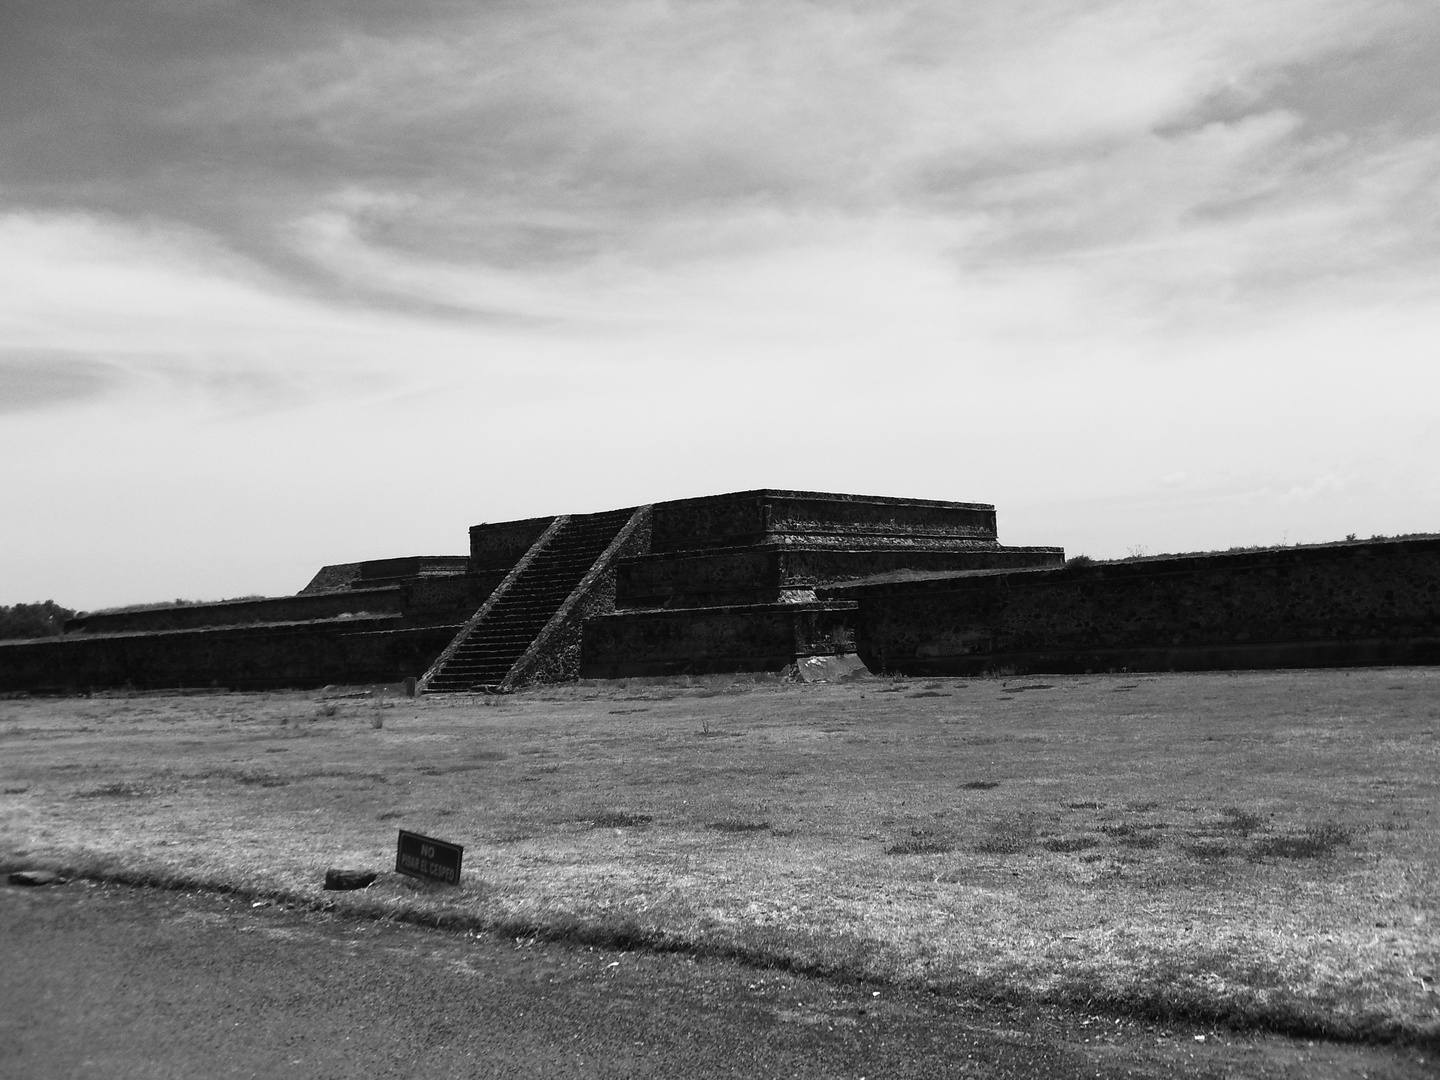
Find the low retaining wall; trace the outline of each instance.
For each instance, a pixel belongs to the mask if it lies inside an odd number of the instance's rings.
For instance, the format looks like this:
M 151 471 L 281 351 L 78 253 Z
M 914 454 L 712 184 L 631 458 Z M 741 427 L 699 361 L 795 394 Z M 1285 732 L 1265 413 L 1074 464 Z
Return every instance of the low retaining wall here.
M 616 605 L 623 608 L 700 607 L 771 603 L 783 600 L 788 590 L 811 590 L 818 585 L 902 570 L 936 571 L 1063 564 L 1063 548 L 1004 547 L 974 543 L 942 548 L 904 547 L 855 549 L 790 547 L 777 545 L 669 555 L 650 555 L 625 561 L 618 569 Z
M 393 682 L 422 674 L 459 627 L 399 628 L 396 615 L 326 621 L 110 635 L 78 634 L 64 637 L 0 643 L 0 691 L 76 692 L 92 688 L 129 686 L 138 689 L 209 686 L 237 689 L 302 688 L 335 683 Z
M 820 604 L 758 605 L 624 612 L 592 618 L 584 622 L 580 676 L 584 678 L 616 678 L 657 675 L 779 670 L 803 657 L 853 653 L 855 604 L 842 602 Z
M 462 623 L 487 597 L 505 575 L 493 572 L 477 574 L 417 577 L 402 584 L 325 593 L 156 608 L 79 616 L 64 623 L 66 633 L 109 634 L 164 631 L 333 619 L 341 616 L 384 615 L 403 617 L 403 626 Z
M 817 590 L 822 597 L 858 601 L 857 650 L 871 669 L 917 674 L 970 675 L 1007 667 L 1019 673 L 1295 667 L 1392 663 L 1440 663 L 1440 537 L 1414 540 L 1374 541 L 1005 572 L 983 572 L 913 581 L 863 582 Z
M 390 584 L 405 580 L 420 578 L 457 576 L 467 572 L 470 560 L 467 555 L 455 556 L 410 556 L 366 561 L 359 564 L 358 582 L 373 582 L 377 584 Z
M 83 615 L 65 622 L 65 633 L 111 634 L 138 631 L 160 631 L 334 618 L 343 615 L 399 615 L 402 609 L 402 596 L 399 587 L 392 587 L 211 603 Z

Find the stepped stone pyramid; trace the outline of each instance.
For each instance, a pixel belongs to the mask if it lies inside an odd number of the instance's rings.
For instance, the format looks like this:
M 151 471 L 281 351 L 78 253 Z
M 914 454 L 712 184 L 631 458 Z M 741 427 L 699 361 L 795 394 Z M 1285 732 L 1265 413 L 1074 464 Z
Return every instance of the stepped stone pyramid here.
M 993 505 L 763 489 L 592 513 L 482 524 L 471 527 L 469 555 L 420 556 L 324 566 L 298 595 L 204 604 L 179 604 L 95 614 L 71 620 L 60 638 L 0 644 L 0 690 L 80 690 L 105 686 L 266 688 L 397 682 L 413 675 L 427 692 L 507 691 L 529 683 L 574 678 L 780 669 L 802 657 L 855 651 L 860 603 L 839 593 L 816 593 L 837 584 L 884 580 L 886 575 L 953 574 L 1060 564 L 1062 549 L 1002 547 L 997 541 Z
M 1019 671 L 1164 670 L 1440 663 L 1440 536 L 1432 535 L 1066 566 L 1059 547 L 1005 547 L 998 542 L 993 505 L 762 488 L 593 513 L 475 525 L 467 555 L 414 556 L 326 566 L 296 595 L 197 604 L 180 602 L 90 613 L 68 620 L 59 636 L 0 642 L 0 692 L 78 692 L 109 687 L 204 690 L 394 684 L 416 678 L 427 692 L 504 692 L 538 681 L 780 669 L 808 658 L 853 653 L 874 671 L 963 676 L 1006 668 Z
M 426 692 L 507 691 L 529 682 L 571 677 L 608 677 L 778 669 L 807 656 L 853 652 L 858 603 L 817 598 L 816 587 L 898 573 L 949 572 L 1060 564 L 1061 548 L 1003 547 L 997 541 L 993 505 L 762 489 L 592 514 L 475 526 L 471 531 L 471 574 L 509 565 L 511 570 L 420 681 Z
M 606 678 L 683 673 L 777 670 L 806 657 L 854 652 L 859 604 L 851 600 L 821 600 L 815 590 L 837 583 L 930 573 L 952 573 L 1063 564 L 1063 548 L 1002 546 L 998 543 L 993 505 L 814 492 L 763 489 L 654 504 L 649 550 L 621 560 L 616 569 L 615 611 L 590 618 L 584 627 L 580 676 Z

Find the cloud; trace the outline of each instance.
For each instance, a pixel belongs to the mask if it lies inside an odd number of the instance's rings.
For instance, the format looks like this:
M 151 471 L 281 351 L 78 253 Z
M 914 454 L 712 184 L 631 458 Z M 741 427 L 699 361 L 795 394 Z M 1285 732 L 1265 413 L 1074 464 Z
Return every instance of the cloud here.
M 1377 73 L 1398 34 L 1434 22 L 1414 3 L 1281 0 L 1269 4 L 1143 0 L 818 5 L 786 0 L 761 6 L 714 2 L 420 6 L 402 22 L 377 5 L 304 4 L 287 13 L 266 5 L 64 4 L 30 7 L 29 53 L 14 73 L 3 135 L 16 151 L 0 169 L 0 184 L 25 205 L 66 205 L 180 219 L 301 278 L 308 272 L 347 289 L 315 260 L 301 223 L 318 221 L 349 193 L 365 193 L 344 224 L 364 244 L 405 257 L 523 274 L 617 260 L 651 266 L 703 254 L 705 242 L 735 243 L 747 224 L 771 219 L 743 239 L 758 248 L 804 231 L 810 217 L 900 215 L 989 221 L 978 256 L 1047 257 L 1034 241 L 1045 234 L 1052 249 L 1081 250 L 1142 235 L 1161 238 L 1185 215 L 1280 180 L 1313 138 L 1386 126 L 1380 95 L 1340 124 L 1341 81 L 1324 73 L 1335 59 Z M 1410 44 L 1410 83 L 1428 84 L 1422 63 L 1434 53 Z M 1419 133 L 1434 110 L 1417 100 L 1407 132 Z M 1272 138 L 1269 156 L 1244 152 L 1261 128 Z M 1383 155 L 1407 135 L 1395 131 L 1369 146 Z M 1077 229 L 1055 229 L 1065 212 L 1089 216 Z M 997 207 L 995 191 L 1008 187 L 1027 195 Z M 1199 183 L 1179 171 L 1201 162 Z
M 0 348 L 0 413 L 19 413 L 94 400 L 119 389 L 127 380 L 127 373 L 116 365 L 99 360 L 52 350 L 17 350 Z
M 185 363 L 172 357 L 105 359 L 51 350 L 0 349 L 0 413 L 16 414 L 128 399 L 172 400 L 185 397 L 196 398 L 232 415 L 238 412 L 271 411 L 315 398 L 279 373 L 247 368 L 214 368 Z
M 386 354 L 395 325 L 365 314 L 320 304 L 286 287 L 283 279 L 191 229 L 154 223 L 134 224 L 112 216 L 0 213 L 0 291 L 7 299 L 0 311 L 0 362 L 5 370 L 6 401 L 12 411 L 123 394 L 197 402 L 226 412 L 284 409 L 315 400 L 373 394 L 394 383 Z
M 223 356 L 197 361 L 235 371 L 285 335 L 260 329 L 255 315 L 288 327 L 382 308 L 411 321 L 454 320 L 533 335 L 643 333 L 685 322 L 776 325 L 775 306 L 794 300 L 783 331 L 831 338 L 825 319 L 891 310 L 862 297 L 917 287 L 926 299 L 907 313 L 999 353 L 1019 338 L 1208 332 L 1285 305 L 1335 301 L 1435 279 L 1440 128 L 1423 74 L 1440 24 L 1425 6 L 1407 2 L 1104 0 L 820 5 L 790 0 L 752 8 L 729 3 L 421 4 L 402 17 L 383 4 L 76 4 L 23 5 L 0 91 L 0 136 L 18 151 L 0 162 L 0 203 L 125 229 L 144 246 L 135 275 L 111 273 L 79 302 L 88 313 L 125 296 L 148 350 L 173 325 L 161 352 L 216 338 Z M 51 261 L 57 310 L 87 264 Z M 332 350 L 287 346 L 279 366 L 313 365 Z M 1347 79 L 1375 88 L 1364 107 L 1344 106 Z M 151 273 L 182 248 L 185 281 Z M 96 349 L 96 340 L 26 340 L 11 343 Z M 1383 110 L 1392 93 L 1404 102 L 1398 125 Z M 206 330 L 180 346 L 181 323 Z M 1386 74 L 1393 56 L 1409 77 Z M 116 272 L 131 253 L 106 256 Z

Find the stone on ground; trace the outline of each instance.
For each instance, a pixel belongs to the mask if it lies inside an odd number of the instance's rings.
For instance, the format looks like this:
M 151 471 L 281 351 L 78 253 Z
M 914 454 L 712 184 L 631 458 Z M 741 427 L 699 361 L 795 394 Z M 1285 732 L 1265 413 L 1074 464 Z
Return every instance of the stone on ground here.
M 10 884 L 24 886 L 43 886 L 63 883 L 66 879 L 53 872 L 45 870 L 22 870 L 10 873 L 8 880 Z
M 378 876 L 376 872 L 363 870 L 327 868 L 324 889 L 329 890 L 352 890 L 366 888 L 375 881 Z
M 858 656 L 854 654 L 845 655 L 811 656 L 796 662 L 796 677 L 802 682 L 811 683 L 844 681 L 868 675 L 868 670 Z

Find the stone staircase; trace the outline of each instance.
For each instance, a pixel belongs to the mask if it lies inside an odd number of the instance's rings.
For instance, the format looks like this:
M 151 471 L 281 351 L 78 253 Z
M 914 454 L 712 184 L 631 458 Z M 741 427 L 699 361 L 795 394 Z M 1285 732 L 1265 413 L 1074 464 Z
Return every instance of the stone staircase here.
M 523 674 L 521 661 L 531 659 L 536 647 L 543 647 L 547 629 L 595 576 L 592 571 L 636 515 L 635 507 L 598 514 L 559 517 L 536 542 L 426 674 L 421 687 L 431 693 L 511 690 Z

